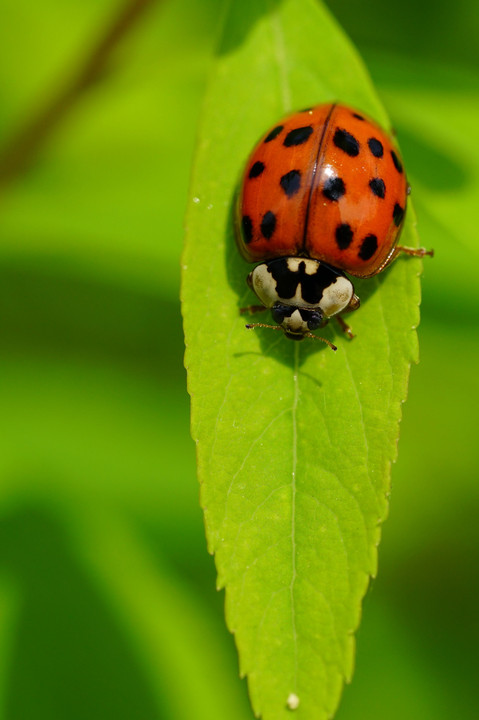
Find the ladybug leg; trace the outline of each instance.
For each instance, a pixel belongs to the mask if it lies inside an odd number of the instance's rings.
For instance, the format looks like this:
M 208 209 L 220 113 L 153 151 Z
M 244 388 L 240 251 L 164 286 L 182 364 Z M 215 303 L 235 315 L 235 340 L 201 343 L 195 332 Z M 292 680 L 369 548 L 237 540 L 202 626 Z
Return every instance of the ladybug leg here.
M 240 308 L 240 314 L 253 314 L 265 311 L 269 309 L 262 305 L 252 305 L 242 308 Z
M 350 327 L 344 320 L 341 315 L 336 315 L 335 317 L 338 323 L 345 334 L 352 340 L 355 336 Z M 342 311 L 343 313 L 350 312 L 357 310 L 360 306 L 360 298 L 354 293 L 347 307 Z
M 335 318 L 343 331 L 350 339 L 353 339 L 355 336 L 352 331 L 350 327 L 344 320 L 340 315 L 336 315 Z
M 404 253 L 411 256 L 420 257 L 424 257 L 425 255 L 434 256 L 434 250 L 427 250 L 424 248 L 413 248 L 402 246 L 396 246 L 396 253 Z
M 342 311 L 343 313 L 347 312 L 351 312 L 358 309 L 360 306 L 360 299 L 354 292 L 349 303 L 347 307 Z

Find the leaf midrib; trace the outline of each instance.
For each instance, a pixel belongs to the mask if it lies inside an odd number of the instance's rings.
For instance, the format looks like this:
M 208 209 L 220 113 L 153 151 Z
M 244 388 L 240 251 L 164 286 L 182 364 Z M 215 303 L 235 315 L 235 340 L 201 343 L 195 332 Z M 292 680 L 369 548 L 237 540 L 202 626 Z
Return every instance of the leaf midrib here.
M 293 348 L 294 356 L 292 416 L 292 456 L 291 479 L 291 576 L 290 589 L 291 617 L 294 663 L 293 687 L 292 692 L 297 694 L 298 668 L 298 644 L 295 609 L 296 555 L 296 497 L 297 489 L 296 484 L 297 462 L 297 413 L 299 398 L 299 367 L 300 345 L 296 343 Z M 291 91 L 287 79 L 287 73 L 285 47 L 281 23 L 278 11 L 273 9 L 271 0 L 265 0 L 269 9 L 274 40 L 275 56 L 278 64 L 281 95 L 284 113 L 291 111 Z
M 297 452 L 297 412 L 299 397 L 299 383 L 298 379 L 299 367 L 299 356 L 300 348 L 299 344 L 295 344 L 294 349 L 293 395 L 292 414 L 292 459 L 291 492 L 292 503 L 291 510 L 291 533 L 292 555 L 292 576 L 290 586 L 291 609 L 292 619 L 292 632 L 294 647 L 294 675 L 293 688 L 295 694 L 297 691 L 297 667 L 298 659 L 297 636 L 295 612 L 295 608 L 294 587 L 296 579 L 296 490 Z

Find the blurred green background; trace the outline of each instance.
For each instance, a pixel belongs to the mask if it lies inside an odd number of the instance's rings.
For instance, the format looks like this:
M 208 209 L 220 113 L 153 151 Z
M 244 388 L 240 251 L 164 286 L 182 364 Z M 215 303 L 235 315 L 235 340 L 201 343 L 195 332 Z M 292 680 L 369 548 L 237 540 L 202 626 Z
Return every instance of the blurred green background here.
M 216 592 L 213 561 L 206 553 L 189 425 L 178 292 L 182 228 L 199 109 L 213 47 L 220 0 L 139 2 L 144 11 L 124 25 L 96 61 L 102 69 L 85 82 L 73 81 L 125 5 L 118 0 L 3 0 L 0 11 L 0 342 L 1 368 L 0 717 L 9 720 L 122 719 L 215 720 L 251 718 L 244 682 L 238 679 L 234 642 L 223 626 L 222 595 Z M 330 0 L 330 7 L 364 57 L 395 126 L 409 172 L 422 244 L 436 249 L 436 259 L 424 263 L 420 366 L 414 368 L 402 424 L 399 460 L 393 471 L 392 504 L 380 551 L 380 571 L 367 596 L 358 641 L 357 672 L 338 713 L 339 720 L 476 719 L 478 703 L 479 588 L 478 357 L 477 209 L 479 201 L 479 149 L 476 138 L 479 113 L 479 6 L 475 0 L 389 0 Z M 45 125 L 15 141 L 19 132 L 72 83 L 76 88 Z

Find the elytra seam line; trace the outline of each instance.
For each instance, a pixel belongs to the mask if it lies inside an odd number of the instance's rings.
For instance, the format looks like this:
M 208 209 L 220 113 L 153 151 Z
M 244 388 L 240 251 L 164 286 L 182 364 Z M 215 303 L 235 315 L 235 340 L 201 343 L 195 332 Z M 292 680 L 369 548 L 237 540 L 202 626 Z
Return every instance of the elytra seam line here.
M 306 243 L 310 208 L 313 190 L 315 185 L 315 178 L 321 153 L 323 147 L 324 141 L 330 122 L 332 115 L 337 103 L 333 103 L 327 116 L 324 124 L 323 131 L 319 140 L 318 149 L 315 160 L 312 174 L 309 194 L 306 208 L 303 239 L 301 250 L 304 250 Z

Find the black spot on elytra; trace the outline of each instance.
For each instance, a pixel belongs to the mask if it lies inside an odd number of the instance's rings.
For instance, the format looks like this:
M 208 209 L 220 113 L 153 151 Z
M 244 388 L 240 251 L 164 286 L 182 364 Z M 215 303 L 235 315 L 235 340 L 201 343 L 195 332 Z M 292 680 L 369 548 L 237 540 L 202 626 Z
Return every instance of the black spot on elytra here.
M 260 161 L 256 161 L 253 165 L 250 170 L 249 174 L 249 178 L 255 178 L 262 174 L 265 168 L 265 165 Z
M 267 211 L 263 217 L 260 227 L 262 235 L 267 239 L 270 239 L 274 232 L 276 225 L 276 217 L 272 211 Z
M 333 201 L 336 201 L 345 194 L 345 187 L 344 183 L 342 179 L 338 177 L 332 177 L 327 179 L 327 180 L 324 184 L 322 192 L 325 197 Z
M 291 197 L 299 191 L 301 183 L 301 172 L 298 170 L 292 170 L 287 173 L 281 177 L 280 182 L 281 187 L 288 197 Z
M 402 174 L 403 170 L 402 164 L 394 150 L 391 150 L 391 156 L 395 167 L 398 172 Z
M 306 126 L 291 130 L 286 136 L 283 142 L 284 146 L 288 147 L 300 145 L 306 142 L 309 138 L 313 131 L 312 126 Z
M 380 178 L 374 178 L 370 180 L 369 185 L 373 193 L 378 197 L 384 199 L 385 195 L 386 189 L 384 181 Z
M 346 130 L 338 128 L 335 133 L 333 140 L 334 144 L 340 149 L 353 158 L 359 154 L 360 146 L 358 141 L 349 133 Z
M 268 262 L 268 271 L 276 282 L 276 291 L 279 297 L 286 300 L 294 297 L 299 284 L 301 289 L 301 296 L 304 301 L 311 304 L 315 304 L 319 303 L 323 295 L 324 290 L 336 281 L 338 276 L 345 277 L 342 272 L 334 269 L 327 265 L 320 263 L 315 273 L 311 275 L 306 272 L 306 266 L 304 262 L 300 262 L 297 270 L 291 270 L 288 266 L 288 258 L 279 258 Z M 297 308 L 290 306 L 292 308 L 290 313 L 285 313 L 285 316 L 289 316 Z
M 271 142 L 273 140 L 280 134 L 283 129 L 284 126 L 280 125 L 279 125 L 272 130 L 265 139 L 264 142 L 265 143 Z
M 251 242 L 253 237 L 253 230 L 252 221 L 250 217 L 245 214 L 242 218 L 242 227 L 244 239 L 247 244 Z
M 368 145 L 370 150 L 373 155 L 378 158 L 382 157 L 384 152 L 382 143 L 376 138 L 373 137 L 368 139 Z
M 353 232 L 350 225 L 346 223 L 344 223 L 337 226 L 335 232 L 335 236 L 336 242 L 338 246 L 341 250 L 348 248 L 352 241 L 353 237 Z
M 376 251 L 378 246 L 377 238 L 375 234 L 371 234 L 366 236 L 362 242 L 358 255 L 362 260 L 366 261 L 370 259 Z
M 404 215 L 404 209 L 397 203 L 396 203 L 393 210 L 393 218 L 395 225 L 399 227 L 403 219 Z
M 363 121 L 366 119 L 363 116 L 357 113 L 352 113 L 352 116 L 361 121 Z

